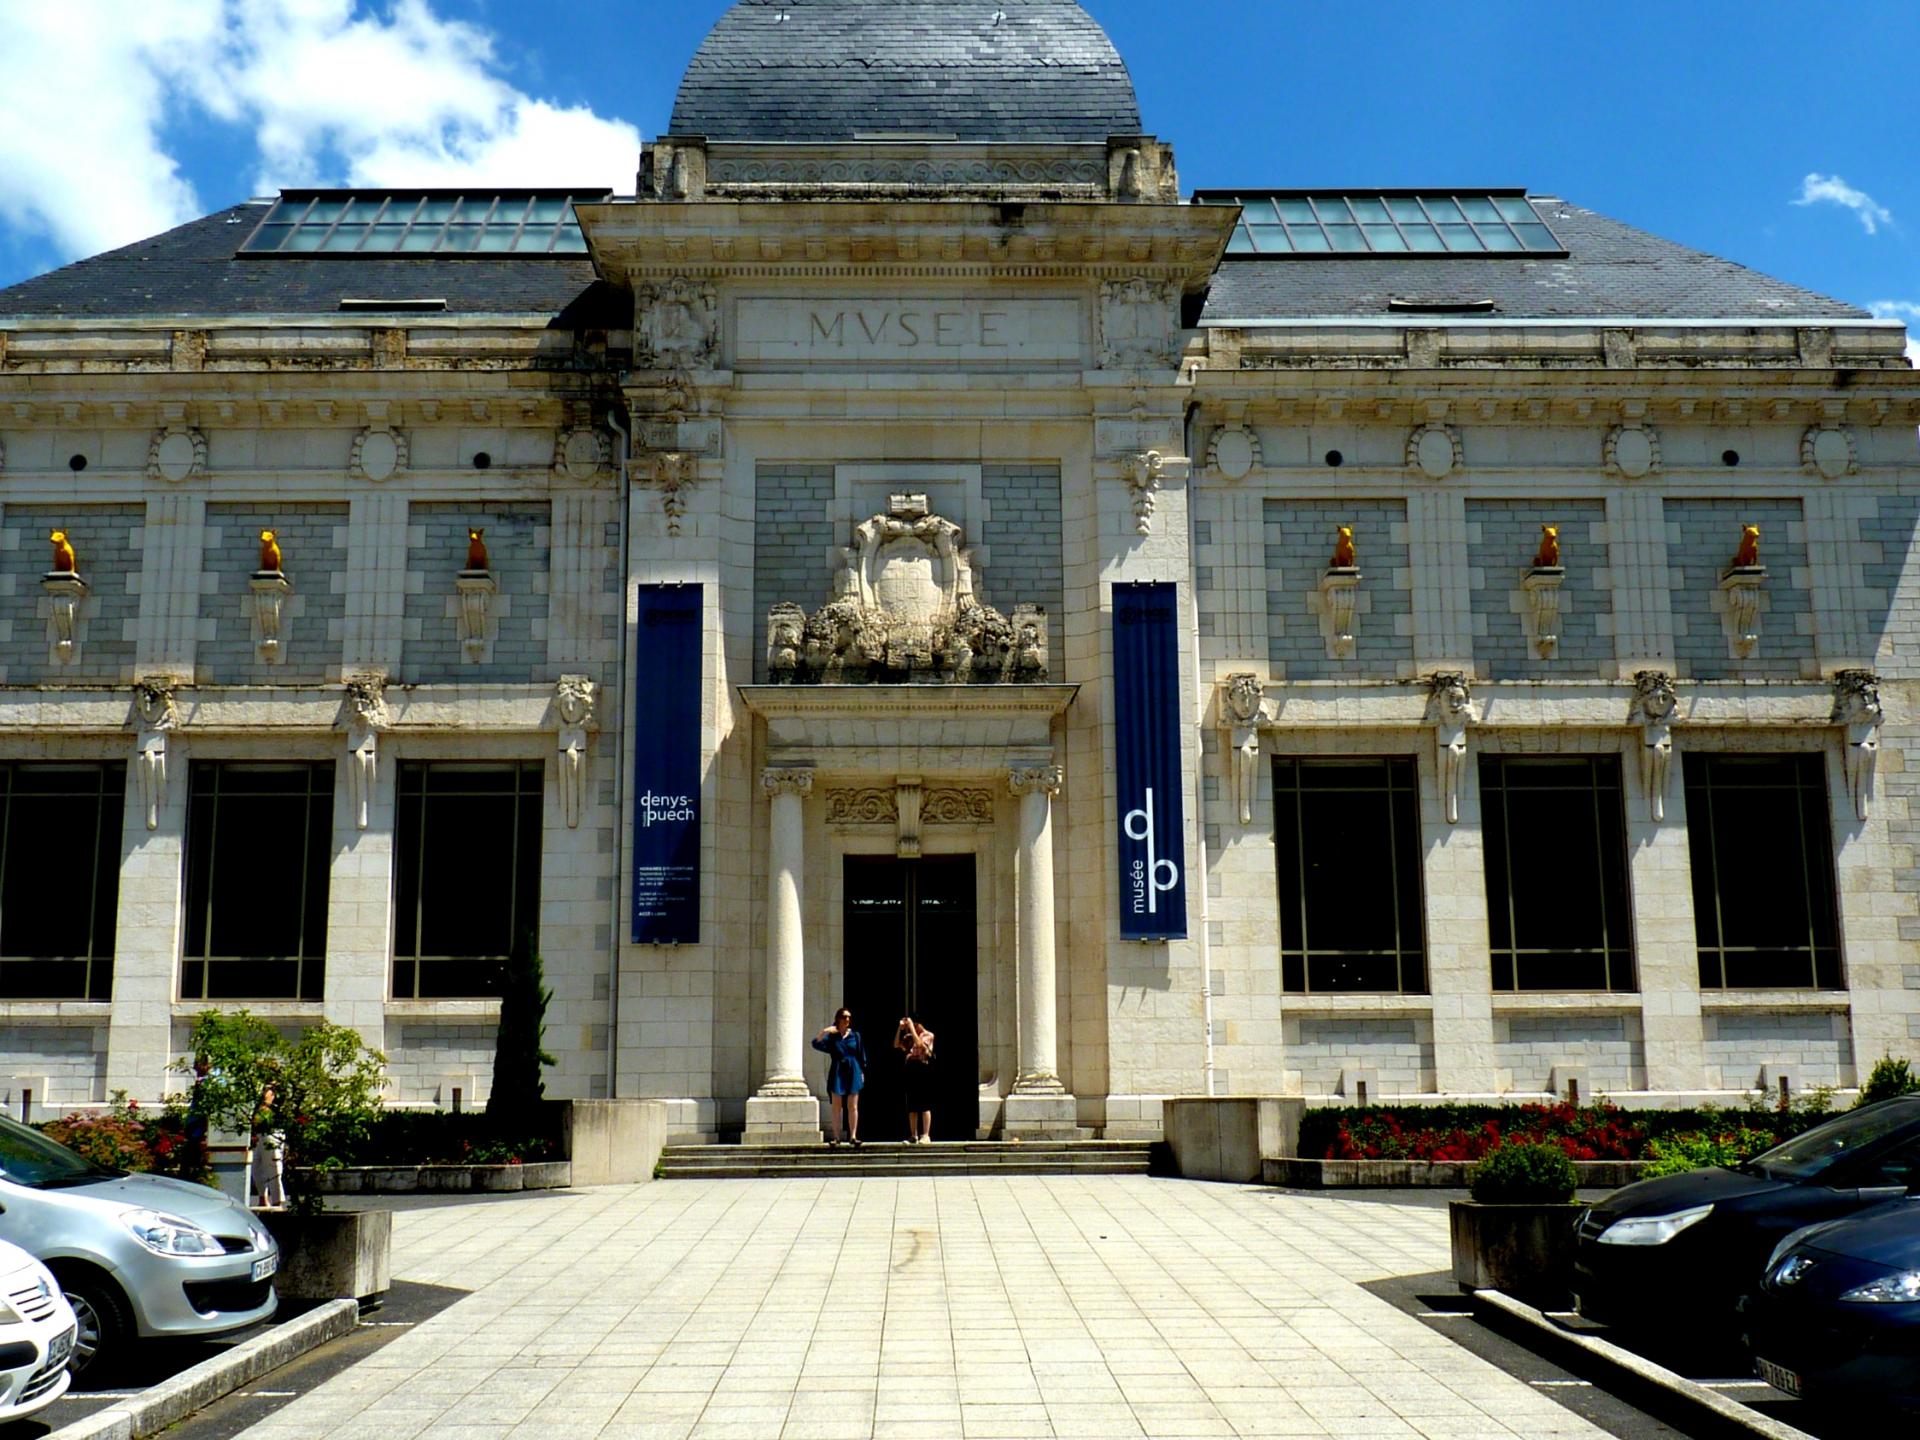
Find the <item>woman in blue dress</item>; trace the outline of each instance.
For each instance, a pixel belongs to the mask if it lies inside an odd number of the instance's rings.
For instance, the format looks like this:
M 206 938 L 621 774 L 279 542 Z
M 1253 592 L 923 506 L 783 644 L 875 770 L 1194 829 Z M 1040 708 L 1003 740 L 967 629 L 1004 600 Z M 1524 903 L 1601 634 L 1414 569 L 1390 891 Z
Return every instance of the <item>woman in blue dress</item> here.
M 833 1025 L 822 1030 L 811 1042 L 813 1048 L 829 1055 L 828 1090 L 832 1100 L 833 1134 L 828 1143 L 837 1148 L 843 1130 L 854 1149 L 862 1146 L 858 1134 L 858 1100 L 864 1083 L 867 1060 L 861 1035 L 851 1025 L 851 1011 L 844 1007 L 836 1012 Z

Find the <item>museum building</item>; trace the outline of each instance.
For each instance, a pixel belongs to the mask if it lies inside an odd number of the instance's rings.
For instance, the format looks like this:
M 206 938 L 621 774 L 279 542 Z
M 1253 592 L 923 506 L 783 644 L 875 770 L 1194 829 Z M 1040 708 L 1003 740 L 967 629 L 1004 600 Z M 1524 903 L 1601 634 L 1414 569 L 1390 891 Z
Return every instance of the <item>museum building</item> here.
M 1613 1097 L 1627 1104 L 1854 1083 L 1880 1054 L 1920 1054 L 1920 828 L 1915 827 L 1920 397 L 1900 326 L 1525 187 L 1184 191 L 1108 37 L 1072 0 L 741 0 L 701 44 L 628 196 L 593 188 L 282 191 L 0 291 L 0 1093 L 15 1114 L 161 1094 L 194 1016 L 210 1005 L 353 1026 L 389 1056 L 395 1102 L 451 1107 L 486 1097 L 504 957 L 531 935 L 546 965 L 551 1094 L 664 1098 L 675 1134 L 770 1140 L 818 1134 L 823 1069 L 806 1044 L 845 1003 L 877 1056 L 909 1010 L 939 1035 L 938 1136 L 1156 1135 L 1166 1095 Z M 869 1106 L 871 1135 L 891 1120 L 883 1076 Z

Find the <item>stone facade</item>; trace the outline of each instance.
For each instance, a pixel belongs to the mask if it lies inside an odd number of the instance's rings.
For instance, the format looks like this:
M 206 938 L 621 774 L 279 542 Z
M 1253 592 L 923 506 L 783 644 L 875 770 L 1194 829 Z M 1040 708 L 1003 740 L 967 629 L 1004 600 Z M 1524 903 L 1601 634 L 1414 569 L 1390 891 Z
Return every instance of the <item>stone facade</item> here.
M 0 997 L 0 1081 L 58 1106 L 162 1092 L 197 1007 L 178 999 L 193 761 L 323 761 L 335 765 L 323 998 L 248 1002 L 290 1027 L 325 1015 L 388 1050 L 396 1102 L 483 1101 L 498 1000 L 396 996 L 404 762 L 542 763 L 538 925 L 549 986 L 550 1094 L 664 1098 L 676 1133 L 774 1138 L 818 1133 L 819 1069 L 803 1042 L 864 979 L 848 878 L 863 860 L 972 857 L 972 915 L 941 922 L 955 1026 L 972 1029 L 963 1127 L 988 1133 L 1157 1135 L 1163 1096 L 1236 1092 L 1333 1097 L 1608 1095 L 1629 1103 L 1733 1097 L 1759 1083 L 1852 1086 L 1876 1056 L 1920 1048 L 1920 837 L 1915 834 L 1920 396 L 1897 329 L 1811 307 L 1778 320 L 1562 315 L 1339 315 L 1261 295 L 1275 276 L 1227 250 L 1238 210 L 1178 200 L 1171 150 L 1153 138 L 969 148 L 964 162 L 924 169 L 935 142 L 863 150 L 670 136 L 646 151 L 638 197 L 576 207 L 593 265 L 518 258 L 499 284 L 551 283 L 556 304 L 489 291 L 464 315 L 341 312 L 336 266 L 297 325 L 210 315 L 47 320 L 0 295 L 0 760 L 128 759 L 112 1003 Z M 1842 964 L 1837 988 L 1702 989 L 1686 777 L 1692 755 L 1818 755 Z M 1481 756 L 1617 759 L 1632 990 L 1495 990 Z M 1279 914 L 1273 761 L 1409 761 L 1424 984 L 1399 992 L 1289 988 Z M 1176 587 L 1188 938 L 1145 945 L 1120 938 L 1112 587 L 1135 581 Z M 669 947 L 628 940 L 635 746 L 653 692 L 632 667 L 638 586 L 701 586 L 699 940 Z M 1031 620 L 1037 666 L 961 664 L 952 640 L 963 597 L 994 636 Z M 270 528 L 286 552 L 275 659 L 265 659 L 257 535 Z M 65 656 L 47 536 L 70 533 L 85 583 Z M 785 664 L 776 612 L 805 627 L 853 600 L 815 666 Z M 886 632 L 904 660 L 845 664 L 861 636 Z M 1577 268 L 1591 223 L 1555 209 Z M 305 259 L 258 255 L 251 274 L 307 275 Z M 477 257 L 420 278 L 457 296 Z M 590 719 L 562 717 L 581 680 L 593 685 Z M 1734 565 L 1747 526 L 1758 529 L 1757 564 Z

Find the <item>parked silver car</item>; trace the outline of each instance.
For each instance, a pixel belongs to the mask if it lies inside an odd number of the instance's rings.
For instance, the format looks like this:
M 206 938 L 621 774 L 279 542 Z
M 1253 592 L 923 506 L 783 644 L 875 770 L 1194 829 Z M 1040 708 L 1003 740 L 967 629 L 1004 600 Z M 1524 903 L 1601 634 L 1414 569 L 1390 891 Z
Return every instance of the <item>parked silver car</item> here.
M 70 1384 L 69 1364 L 76 1333 L 75 1317 L 46 1266 L 21 1249 L 0 1240 L 0 1425 L 36 1412 L 60 1399 Z
M 277 1307 L 271 1278 L 278 1266 L 279 1247 L 252 1213 L 216 1190 L 167 1178 L 104 1169 L 27 1126 L 0 1117 L 0 1236 L 42 1260 L 58 1279 L 79 1324 L 71 1363 L 75 1374 L 138 1337 L 193 1338 L 223 1333 L 266 1319 Z

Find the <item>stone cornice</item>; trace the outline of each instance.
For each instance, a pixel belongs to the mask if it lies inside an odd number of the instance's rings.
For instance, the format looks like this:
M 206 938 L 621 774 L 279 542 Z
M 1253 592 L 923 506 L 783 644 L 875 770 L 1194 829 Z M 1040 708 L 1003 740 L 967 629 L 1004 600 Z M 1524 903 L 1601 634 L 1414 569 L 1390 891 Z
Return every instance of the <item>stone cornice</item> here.
M 990 720 L 994 718 L 1063 715 L 1080 688 L 1074 684 L 877 685 L 741 685 L 737 690 L 747 710 L 769 719 L 804 718 L 812 719 L 859 718 L 881 715 L 897 720 Z
M 380 729 L 390 735 L 550 732 L 555 724 L 553 685 L 460 685 L 411 687 L 395 684 L 384 689 L 388 717 Z M 181 687 L 173 692 L 178 718 L 169 731 L 178 738 L 215 734 L 304 732 L 318 736 L 343 729 L 349 712 L 346 692 L 339 686 L 291 687 Z M 132 691 L 126 686 L 8 688 L 0 689 L 0 733 L 133 733 Z

